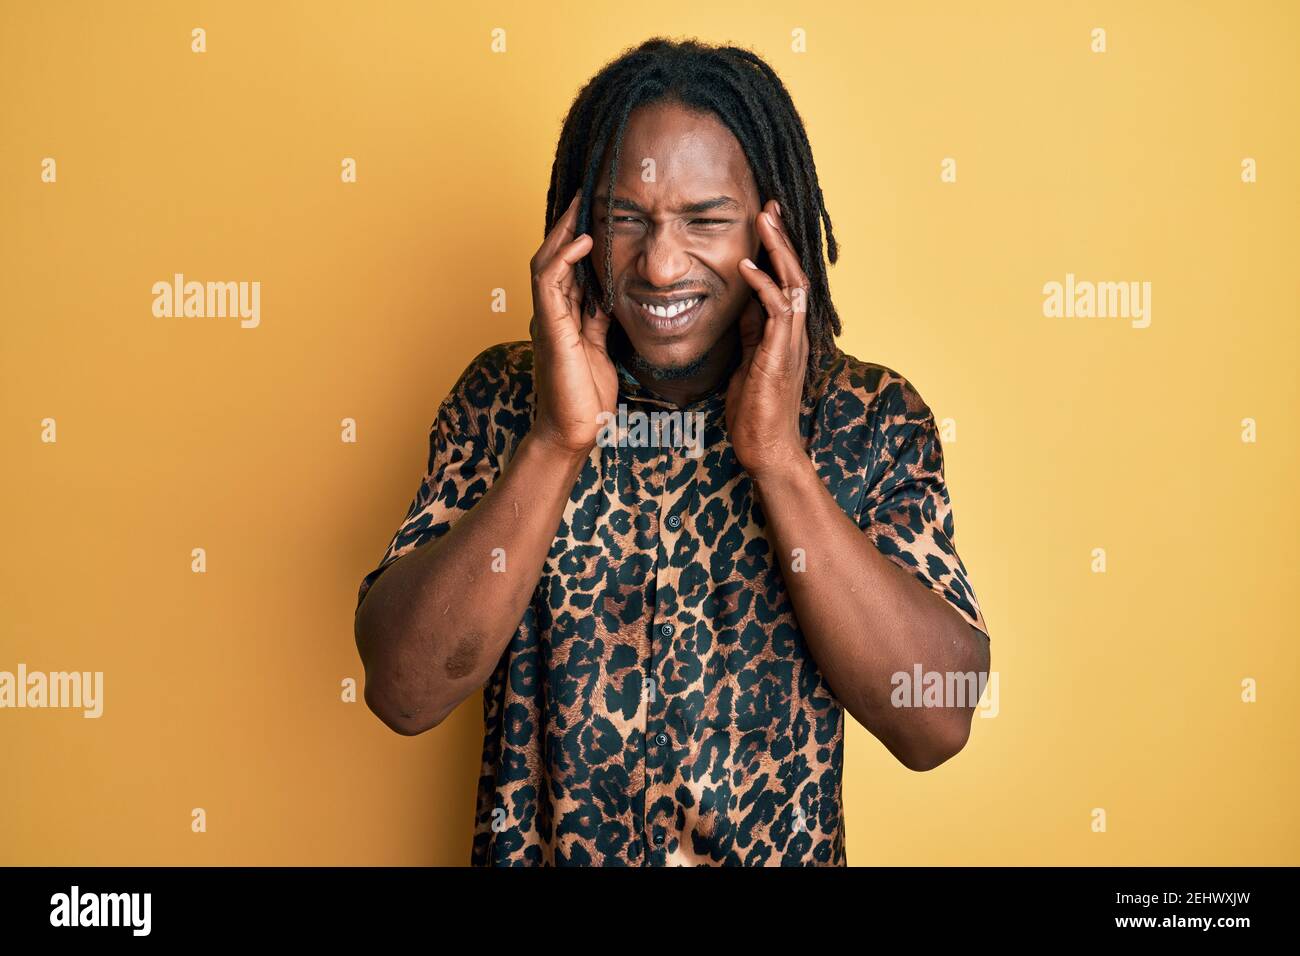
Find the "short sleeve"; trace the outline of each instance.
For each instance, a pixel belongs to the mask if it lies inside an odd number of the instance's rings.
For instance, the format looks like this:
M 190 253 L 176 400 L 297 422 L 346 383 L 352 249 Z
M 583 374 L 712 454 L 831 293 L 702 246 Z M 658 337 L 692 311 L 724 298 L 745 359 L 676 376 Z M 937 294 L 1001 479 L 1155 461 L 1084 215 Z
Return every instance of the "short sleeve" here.
M 364 577 L 359 588 L 356 608 L 358 612 L 367 592 L 386 568 L 400 557 L 442 535 L 489 490 L 499 470 L 490 432 L 495 397 L 494 393 L 492 367 L 497 348 L 482 352 L 470 365 L 441 404 L 430 427 L 427 466 L 405 516 L 384 552 L 377 566 Z
M 933 414 L 914 387 L 899 375 L 883 387 L 873 402 L 871 433 L 872 450 L 858 522 L 880 552 L 944 598 L 971 625 L 988 635 L 980 606 L 954 542 L 954 519 L 944 475 L 943 454 Z

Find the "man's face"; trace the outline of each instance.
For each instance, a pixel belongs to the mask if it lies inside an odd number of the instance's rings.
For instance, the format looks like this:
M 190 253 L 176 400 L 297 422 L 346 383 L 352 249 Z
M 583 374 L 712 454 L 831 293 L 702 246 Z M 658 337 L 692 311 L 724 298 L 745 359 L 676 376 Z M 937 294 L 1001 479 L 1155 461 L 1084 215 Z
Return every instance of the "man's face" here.
M 754 223 L 761 204 L 745 154 L 733 134 L 711 113 L 696 113 L 676 103 L 658 103 L 639 107 L 628 117 L 614 194 L 614 206 L 606 221 L 606 190 L 610 158 L 608 150 L 596 181 L 590 261 L 603 287 L 609 288 L 605 268 L 606 231 L 612 238 L 613 319 L 619 323 L 642 362 L 659 376 L 674 377 L 696 370 L 737 319 L 752 293 L 739 271 L 742 257 L 756 258 L 761 245 Z

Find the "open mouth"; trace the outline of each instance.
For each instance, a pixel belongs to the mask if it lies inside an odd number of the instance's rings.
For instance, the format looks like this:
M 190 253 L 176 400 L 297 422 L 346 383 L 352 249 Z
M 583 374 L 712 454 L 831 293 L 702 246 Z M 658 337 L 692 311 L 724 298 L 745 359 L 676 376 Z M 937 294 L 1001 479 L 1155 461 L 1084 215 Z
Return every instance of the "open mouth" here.
M 671 299 L 655 300 L 634 299 L 636 310 L 645 324 L 651 329 L 657 332 L 671 332 L 680 330 L 690 324 L 698 314 L 707 296 L 697 295 L 683 296 Z

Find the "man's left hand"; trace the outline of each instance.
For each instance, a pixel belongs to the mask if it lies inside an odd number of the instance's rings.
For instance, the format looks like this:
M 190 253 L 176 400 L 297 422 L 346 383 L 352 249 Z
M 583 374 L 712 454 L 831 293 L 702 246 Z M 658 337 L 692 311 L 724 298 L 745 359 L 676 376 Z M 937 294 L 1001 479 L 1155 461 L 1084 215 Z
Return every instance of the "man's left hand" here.
M 776 200 L 769 200 L 756 218 L 758 232 L 776 272 L 779 284 L 748 259 L 741 260 L 740 272 L 755 293 L 739 320 L 741 361 L 730 382 L 726 402 L 726 424 L 737 459 L 755 481 L 789 468 L 808 458 L 798 424 L 809 348 L 806 326 L 808 283 L 796 252 L 782 225 Z

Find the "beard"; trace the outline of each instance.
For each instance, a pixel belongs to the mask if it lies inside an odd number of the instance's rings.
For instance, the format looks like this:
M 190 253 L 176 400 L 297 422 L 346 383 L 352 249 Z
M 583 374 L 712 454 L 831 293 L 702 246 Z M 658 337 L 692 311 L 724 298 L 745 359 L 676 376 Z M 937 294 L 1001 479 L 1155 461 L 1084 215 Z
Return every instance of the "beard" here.
M 720 348 L 727 348 L 729 344 L 727 335 L 692 359 L 680 364 L 660 365 L 648 360 L 635 349 L 621 319 L 611 310 L 607 310 L 611 316 L 611 323 L 608 335 L 608 349 L 611 356 L 640 378 L 658 382 L 671 382 L 689 379 L 701 372 Z M 738 363 L 740 352 L 739 347 L 731 349 L 732 357 L 726 374 L 730 375 Z M 601 294 L 597 284 L 596 300 L 600 301 Z M 714 291 L 711 287 L 708 295 L 714 296 Z M 737 341 L 732 328 L 732 339 Z
M 702 369 L 709 354 L 707 351 L 688 363 L 674 366 L 662 366 L 653 364 L 634 351 L 629 357 L 629 364 L 634 371 L 648 374 L 654 381 L 671 381 L 689 378 L 695 375 Z
M 682 364 L 666 366 L 650 362 L 635 350 L 620 321 L 612 321 L 609 335 L 610 353 L 632 372 L 647 376 L 655 381 L 674 381 L 690 378 L 702 369 L 710 356 L 712 350 L 707 349 L 694 359 Z

